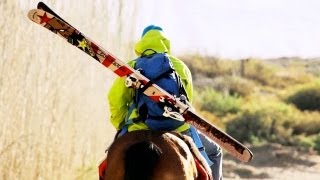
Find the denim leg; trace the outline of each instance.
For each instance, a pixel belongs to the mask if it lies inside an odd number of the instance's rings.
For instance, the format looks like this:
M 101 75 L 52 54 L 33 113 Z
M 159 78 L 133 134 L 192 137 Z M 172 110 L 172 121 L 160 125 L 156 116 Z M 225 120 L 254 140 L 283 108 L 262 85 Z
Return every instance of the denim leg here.
M 209 158 L 213 163 L 213 165 L 211 165 L 212 175 L 214 179 L 215 180 L 221 180 L 223 179 L 222 174 L 222 157 L 223 155 L 221 147 L 217 144 L 205 136 L 203 134 L 199 133 L 199 136 L 207 154 Z
M 212 173 L 213 179 L 216 180 L 221 180 L 223 179 L 222 174 L 222 157 L 223 155 L 222 150 L 219 145 L 212 141 L 208 138 L 202 134 L 198 132 L 199 136 L 200 139 L 210 160 L 211 160 L 213 164 L 210 166 Z M 192 138 L 192 135 L 190 130 L 188 130 L 181 133 L 185 135 L 186 135 Z

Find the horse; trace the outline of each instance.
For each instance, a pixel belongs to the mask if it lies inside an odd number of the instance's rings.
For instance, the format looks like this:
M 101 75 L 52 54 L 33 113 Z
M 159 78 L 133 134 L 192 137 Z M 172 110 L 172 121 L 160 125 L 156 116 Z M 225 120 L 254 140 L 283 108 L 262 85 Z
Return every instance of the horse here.
M 198 155 L 196 159 L 194 156 L 194 151 L 198 151 L 191 138 L 177 133 L 145 130 L 136 131 L 130 132 L 116 139 L 111 145 L 108 150 L 107 158 L 104 162 L 106 167 L 102 172 L 100 170 L 100 179 L 107 180 L 201 180 L 205 179 L 207 180 L 212 179 L 210 169 L 203 158 Z M 201 167 L 199 160 L 204 163 Z M 190 148 L 193 149 L 191 152 Z

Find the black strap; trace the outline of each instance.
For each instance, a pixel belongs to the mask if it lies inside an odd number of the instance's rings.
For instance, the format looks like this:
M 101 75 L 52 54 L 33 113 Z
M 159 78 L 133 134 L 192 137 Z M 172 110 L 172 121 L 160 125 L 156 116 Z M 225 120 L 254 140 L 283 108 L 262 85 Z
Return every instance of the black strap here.
M 153 84 L 154 84 L 159 80 L 163 78 L 169 74 L 174 73 L 176 79 L 179 87 L 179 94 L 181 95 L 185 95 L 185 96 L 189 102 L 189 99 L 187 95 L 186 91 L 183 84 L 182 85 L 181 79 L 177 73 L 176 73 L 174 69 L 170 69 L 165 72 L 161 74 L 152 80 L 151 80 L 146 84 L 142 87 L 144 88 L 139 89 L 139 91 L 136 97 L 136 98 L 140 98 L 139 97 L 141 94 L 142 93 L 149 87 Z M 136 103 L 137 101 L 139 99 L 136 99 Z
M 170 69 L 165 72 L 161 74 L 152 80 L 148 80 L 150 81 L 146 84 L 140 89 L 138 89 L 138 91 L 135 97 L 135 99 L 134 97 L 136 104 L 138 101 L 138 100 L 143 92 L 149 87 L 153 84 L 154 84 L 159 80 L 163 78 L 174 71 L 173 69 Z
M 160 121 L 165 120 L 171 120 L 173 119 L 168 117 L 162 116 L 154 116 L 148 115 L 148 118 L 152 118 L 150 119 Z
M 156 53 L 158 52 L 152 49 L 147 49 L 142 52 L 141 57 L 145 57 L 150 56 L 152 57 L 154 54 L 158 54 Z M 148 51 L 153 51 L 153 53 L 149 55 L 146 55 L 144 54 Z
M 189 102 L 189 98 L 188 97 L 184 86 L 179 75 L 175 72 L 174 71 L 175 77 L 176 77 L 179 88 L 179 94 L 181 95 L 185 95 L 185 96 Z
M 140 89 L 140 92 L 143 92 L 149 87 L 153 84 L 155 83 L 159 80 L 163 78 L 169 74 L 173 73 L 175 71 L 172 69 L 170 69 L 166 71 L 158 76 L 152 80 L 151 80 L 145 85 L 144 86 L 144 87 Z

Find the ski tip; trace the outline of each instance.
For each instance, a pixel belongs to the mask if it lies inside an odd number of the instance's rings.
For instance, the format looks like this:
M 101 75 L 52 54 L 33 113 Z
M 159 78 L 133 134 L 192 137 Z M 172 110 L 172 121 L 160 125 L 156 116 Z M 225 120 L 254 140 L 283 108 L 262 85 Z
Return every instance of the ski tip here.
M 28 13 L 28 15 L 27 15 L 30 20 L 34 21 L 38 19 L 41 19 L 37 16 L 38 14 L 38 9 L 31 9 Z
M 245 157 L 241 159 L 243 163 L 244 162 L 250 162 L 253 158 L 253 154 L 249 149 L 245 149 L 243 152 L 243 157 Z
M 37 9 L 41 9 L 45 6 L 46 6 L 44 2 L 40 1 L 37 5 Z
M 28 18 L 32 21 L 36 23 L 40 24 L 47 23 L 45 22 L 53 17 L 54 16 L 49 13 L 40 9 L 31 9 L 28 13 Z
M 244 163 L 246 163 L 250 162 L 253 158 L 253 154 L 249 149 L 244 146 L 243 146 L 244 148 L 240 151 L 238 151 L 234 149 L 231 151 L 228 152 L 235 157 L 235 158 Z

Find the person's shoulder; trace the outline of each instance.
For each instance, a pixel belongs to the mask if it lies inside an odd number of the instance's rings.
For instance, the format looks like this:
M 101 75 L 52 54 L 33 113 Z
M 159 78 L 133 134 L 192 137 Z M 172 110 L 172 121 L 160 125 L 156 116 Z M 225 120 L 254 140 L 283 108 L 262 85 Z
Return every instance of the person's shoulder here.
M 168 56 L 173 64 L 174 65 L 182 66 L 183 67 L 187 68 L 187 66 L 184 62 L 184 61 L 179 58 L 176 57 L 170 54 L 168 54 Z
M 179 58 L 177 58 L 177 57 L 170 54 L 166 53 L 170 59 L 172 59 L 178 61 L 183 61 Z
M 126 63 L 131 67 L 134 67 L 136 63 L 136 60 L 138 59 L 133 59 L 135 60 L 131 60 Z

